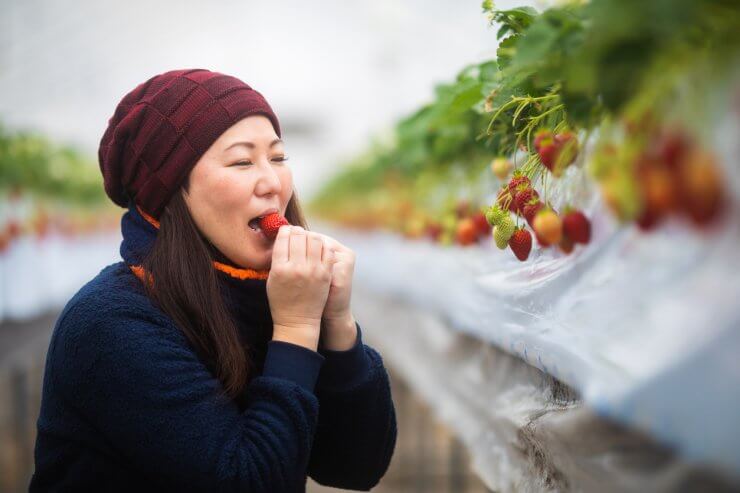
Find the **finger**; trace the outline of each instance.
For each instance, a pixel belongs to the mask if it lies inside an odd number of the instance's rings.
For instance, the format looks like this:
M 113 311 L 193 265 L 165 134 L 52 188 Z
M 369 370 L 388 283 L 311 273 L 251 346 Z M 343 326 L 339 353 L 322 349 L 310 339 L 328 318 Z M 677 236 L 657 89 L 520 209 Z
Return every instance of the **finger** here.
M 322 238 L 318 235 L 316 233 L 308 232 L 307 239 L 307 258 L 309 262 L 313 264 L 317 264 L 321 262 L 322 253 L 324 242 Z
M 330 266 L 335 262 L 336 258 L 335 252 L 325 244 L 324 245 L 322 251 L 322 255 L 321 260 L 325 265 Z
M 327 235 L 320 233 L 315 233 L 319 235 L 324 239 L 325 245 L 329 246 L 331 249 L 335 251 L 342 250 L 344 247 L 340 242 L 333 238 Z
M 273 262 L 277 262 L 284 263 L 289 261 L 289 252 L 290 226 L 283 226 L 279 228 L 273 247 L 272 258 Z
M 306 262 L 306 253 L 307 247 L 306 243 L 307 239 L 307 232 L 302 227 L 296 226 L 291 227 L 289 254 L 291 263 L 302 263 Z

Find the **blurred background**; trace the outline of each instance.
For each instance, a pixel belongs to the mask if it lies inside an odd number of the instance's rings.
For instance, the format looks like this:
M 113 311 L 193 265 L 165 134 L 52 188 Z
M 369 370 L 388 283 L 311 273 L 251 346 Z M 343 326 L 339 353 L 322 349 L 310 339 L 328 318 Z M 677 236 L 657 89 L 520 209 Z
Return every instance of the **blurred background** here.
M 121 210 L 104 195 L 96 151 L 108 121 L 122 96 L 150 76 L 177 68 L 206 68 L 238 77 L 263 93 L 280 119 L 297 191 L 308 208 L 308 224 L 350 245 L 358 254 L 353 309 L 369 344 L 379 349 L 390 372 L 400 434 L 390 469 L 375 491 L 734 491 L 740 483 L 740 374 L 738 222 L 740 97 L 737 31 L 738 7 L 732 1 L 628 2 L 460 1 L 382 0 L 373 2 L 107 1 L 0 0 L 0 492 L 25 491 L 33 468 L 33 449 L 46 350 L 58 313 L 77 290 L 109 264 L 119 261 Z M 493 205 L 505 209 L 518 200 L 511 178 L 526 175 L 549 209 L 582 211 L 588 219 L 590 237 L 581 243 L 559 231 L 550 246 L 530 217 L 514 204 L 511 218 L 534 232 L 524 263 L 507 238 L 496 238 Z M 577 142 L 577 158 L 549 163 L 540 146 L 559 146 L 569 135 Z M 672 159 L 684 152 L 674 191 L 671 163 L 639 166 L 637 155 Z M 533 141 L 540 130 L 552 132 L 541 141 Z M 311 482 L 309 491 L 332 491 Z

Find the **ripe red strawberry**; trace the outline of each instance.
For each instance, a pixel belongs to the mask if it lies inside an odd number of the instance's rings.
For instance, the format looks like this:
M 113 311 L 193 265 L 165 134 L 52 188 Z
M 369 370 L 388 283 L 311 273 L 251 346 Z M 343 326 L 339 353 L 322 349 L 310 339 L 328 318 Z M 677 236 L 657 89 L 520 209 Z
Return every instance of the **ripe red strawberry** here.
M 539 153 L 540 146 L 548 141 L 551 141 L 553 137 L 551 132 L 547 130 L 541 130 L 536 133 L 533 143 L 535 148 Z
M 21 226 L 16 220 L 12 219 L 6 224 L 6 230 L 9 237 L 11 241 L 21 235 Z
M 721 216 L 727 205 L 727 200 L 723 174 L 717 163 L 714 155 L 704 149 L 694 148 L 688 152 L 679 169 L 678 177 L 682 201 L 682 208 L 692 222 L 698 226 L 705 226 L 711 223 Z
M 5 231 L 0 231 L 0 254 L 4 253 L 8 248 L 10 243 L 10 239 Z
M 426 226 L 425 233 L 431 240 L 436 241 L 442 233 L 443 231 L 442 225 L 436 222 L 432 222 Z
M 509 240 L 509 246 L 517 258 L 521 261 L 525 261 L 528 257 L 532 247 L 532 240 L 531 235 L 528 230 L 521 228 L 516 230 Z
M 464 218 L 457 225 L 455 233 L 455 240 L 461 245 L 465 246 L 475 243 L 478 237 L 478 233 L 475 222 L 472 218 Z
M 563 147 L 568 143 L 572 142 L 573 145 L 577 144 L 576 135 L 569 131 L 567 131 L 554 135 L 554 141 Z M 572 157 L 575 158 L 575 156 Z
M 654 229 L 661 223 L 664 218 L 663 216 L 659 217 L 655 215 L 651 211 L 647 210 L 643 210 L 642 212 L 636 220 L 636 223 L 640 230 L 647 232 Z
M 575 246 L 573 240 L 569 238 L 566 234 L 563 234 L 558 246 L 562 252 L 563 251 L 566 255 L 570 254 L 573 250 Z
M 278 231 L 281 226 L 288 225 L 290 224 L 286 218 L 277 213 L 273 213 L 265 216 L 260 220 L 260 227 L 265 234 L 268 238 L 273 239 L 277 236 Z
M 552 142 L 547 144 L 541 145 L 538 151 L 539 156 L 542 163 L 546 167 L 551 171 L 553 171 L 556 161 L 558 154 L 558 150 L 556 145 Z
M 669 168 L 674 171 L 677 170 L 685 153 L 690 147 L 690 143 L 688 137 L 680 131 L 676 130 L 669 130 L 664 132 L 654 143 L 656 153 L 659 159 Z
M 574 210 L 566 213 L 562 220 L 564 233 L 575 243 L 587 244 L 590 240 L 591 234 L 591 227 L 590 222 L 586 216 L 579 210 Z
M 533 199 L 538 199 L 539 195 L 536 190 L 530 187 L 524 188 L 520 185 L 515 196 L 515 207 L 518 213 L 522 213 L 525 206 Z
M 542 202 L 538 200 L 532 200 L 523 207 L 522 213 L 530 226 L 533 227 L 533 222 L 536 215 L 544 206 Z
M 576 137 L 572 132 L 567 131 L 557 134 L 553 138 L 545 137 L 537 141 L 537 149 L 541 162 L 556 176 L 560 176 L 565 169 L 574 161 L 578 153 L 578 141 Z
M 488 222 L 484 213 L 482 212 L 476 212 L 472 217 L 476 227 L 476 229 L 479 235 L 487 235 L 491 233 L 492 226 Z
M 518 189 L 522 186 L 528 187 L 532 185 L 528 177 L 515 173 L 515 174 L 510 181 L 507 187 L 510 193 L 515 194 Z

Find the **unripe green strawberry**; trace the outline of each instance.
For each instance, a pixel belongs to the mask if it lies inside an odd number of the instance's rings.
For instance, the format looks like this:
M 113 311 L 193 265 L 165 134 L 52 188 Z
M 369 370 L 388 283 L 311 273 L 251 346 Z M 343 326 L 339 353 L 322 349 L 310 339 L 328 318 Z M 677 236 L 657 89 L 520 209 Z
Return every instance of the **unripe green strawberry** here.
M 440 235 L 438 239 L 438 241 L 441 245 L 446 246 L 451 246 L 454 240 L 454 232 L 452 231 L 443 231 Z
M 510 235 L 506 237 L 499 228 L 499 226 L 495 226 L 493 229 L 493 236 L 495 244 L 498 248 L 503 250 L 507 248 Z
M 453 231 L 456 227 L 457 223 L 457 219 L 453 213 L 448 213 L 443 215 L 441 219 L 441 224 L 444 231 L 449 232 Z
M 506 238 L 507 242 L 515 230 L 515 224 L 511 217 L 507 215 L 507 216 L 502 219 L 497 225 L 498 228 L 502 236 Z
M 508 216 L 508 212 L 503 210 L 499 206 L 495 206 L 487 209 L 485 213 L 487 222 L 493 226 L 498 224 L 503 219 Z

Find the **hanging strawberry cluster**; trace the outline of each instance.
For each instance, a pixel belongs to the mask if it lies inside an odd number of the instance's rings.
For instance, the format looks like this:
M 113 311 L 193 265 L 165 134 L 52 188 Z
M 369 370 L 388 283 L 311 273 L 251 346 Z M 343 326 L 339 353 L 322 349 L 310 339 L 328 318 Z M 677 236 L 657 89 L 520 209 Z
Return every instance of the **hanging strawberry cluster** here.
M 722 172 L 713 153 L 699 144 L 680 128 L 667 128 L 645 121 L 640 126 L 630 125 L 619 140 L 606 132 L 599 145 L 591 164 L 591 171 L 598 181 L 607 206 L 622 221 L 634 220 L 641 231 L 652 231 L 670 217 L 684 218 L 695 227 L 701 229 L 715 224 L 727 209 L 728 197 Z
M 523 219 L 532 230 L 539 246 L 544 247 L 556 246 L 566 254 L 571 253 L 577 243 L 586 244 L 590 241 L 591 233 L 590 221 L 581 211 L 568 207 L 561 217 L 550 204 L 541 200 L 540 194 L 534 187 L 530 178 L 517 169 L 508 183 L 500 189 L 494 205 L 485 210 L 485 218 L 493 227 L 493 239 L 498 248 L 505 250 L 508 246 L 520 261 L 527 260 L 532 248 L 532 233 L 518 220 Z M 534 145 L 541 162 L 553 175 L 560 176 L 565 168 L 574 162 L 578 152 L 577 138 L 572 132 L 553 133 L 547 130 L 536 133 Z M 512 166 L 505 158 L 496 158 L 491 165 L 492 171 L 500 178 L 505 178 Z M 515 215 L 516 221 L 512 219 L 511 212 Z

